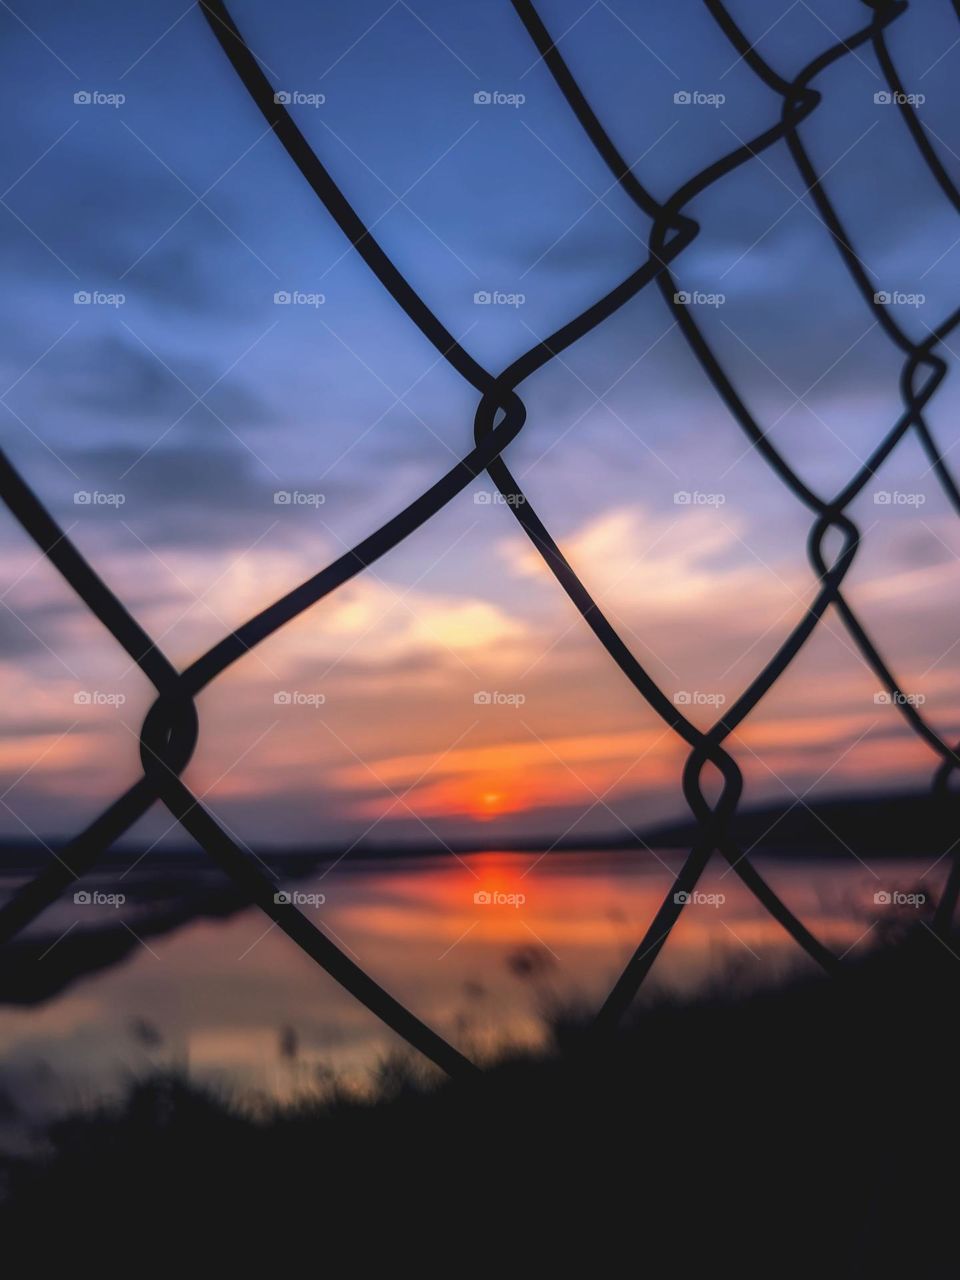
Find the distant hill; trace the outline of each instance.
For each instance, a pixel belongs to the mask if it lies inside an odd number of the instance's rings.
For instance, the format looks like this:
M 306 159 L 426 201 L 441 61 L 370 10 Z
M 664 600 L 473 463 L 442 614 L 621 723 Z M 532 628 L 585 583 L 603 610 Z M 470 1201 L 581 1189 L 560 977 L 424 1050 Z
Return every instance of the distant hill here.
M 739 847 L 767 853 L 815 853 L 819 855 L 875 855 L 942 854 L 960 840 L 960 805 L 953 796 L 947 802 L 937 801 L 929 792 L 833 799 L 749 809 L 738 816 L 730 828 Z M 643 833 L 644 841 L 652 847 L 670 848 L 688 846 L 696 834 L 696 824 L 689 821 L 656 826 Z

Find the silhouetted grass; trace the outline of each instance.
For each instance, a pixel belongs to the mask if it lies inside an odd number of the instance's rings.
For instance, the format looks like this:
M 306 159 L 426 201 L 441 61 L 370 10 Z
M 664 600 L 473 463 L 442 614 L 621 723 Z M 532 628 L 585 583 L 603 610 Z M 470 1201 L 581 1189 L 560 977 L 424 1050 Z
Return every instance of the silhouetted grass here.
M 384 1264 L 543 1274 L 586 1266 L 590 1274 L 863 1276 L 947 1277 L 957 1273 L 953 1223 L 957 996 L 960 985 L 960 946 L 921 929 L 832 980 L 811 977 L 779 991 L 656 1005 L 613 1038 L 598 1043 L 575 1018 L 556 1017 L 551 1053 L 513 1056 L 466 1083 L 438 1083 L 399 1059 L 385 1064 L 379 1098 L 367 1101 L 339 1090 L 285 1109 L 218 1094 L 171 1073 L 134 1084 L 122 1103 L 53 1124 L 43 1158 L 9 1164 L 6 1204 L 0 1216 L 6 1250 L 27 1246 L 32 1266 L 70 1242 L 108 1240 L 128 1262 L 173 1247 L 187 1263 L 200 1243 L 213 1248 L 220 1264 L 271 1248 L 277 1271 L 301 1265 L 363 1275 Z

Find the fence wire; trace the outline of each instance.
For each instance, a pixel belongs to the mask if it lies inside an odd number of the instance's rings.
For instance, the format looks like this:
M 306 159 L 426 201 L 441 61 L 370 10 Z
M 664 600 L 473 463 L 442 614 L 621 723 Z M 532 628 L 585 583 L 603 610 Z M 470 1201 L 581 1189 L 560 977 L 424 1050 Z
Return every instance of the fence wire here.
M 0 454 L 0 495 L 21 526 L 154 686 L 157 695 L 140 732 L 141 777 L 63 848 L 60 857 L 0 907 L 0 945 L 24 930 L 159 800 L 242 892 L 330 975 L 405 1040 L 452 1076 L 474 1072 L 476 1066 L 387 992 L 291 904 L 277 900 L 277 886 L 227 833 L 180 778 L 196 747 L 199 725 L 195 702 L 198 693 L 257 645 L 360 573 L 421 527 L 484 472 L 607 654 L 646 702 L 690 748 L 681 781 L 699 834 L 649 927 L 597 1015 L 597 1027 L 609 1029 L 621 1019 L 662 948 L 714 851 L 720 852 L 753 895 L 806 953 L 831 974 L 841 962 L 789 909 L 758 872 L 730 832 L 744 786 L 740 767 L 723 745 L 786 670 L 832 605 L 858 649 L 914 732 L 940 758 L 932 786 L 941 803 L 949 803 L 948 781 L 960 758 L 909 699 L 841 589 L 859 546 L 860 532 L 846 510 L 909 432 L 916 434 L 951 505 L 960 515 L 960 492 L 923 415 L 948 368 L 936 349 L 960 322 L 960 308 L 915 344 L 880 302 L 800 136 L 799 127 L 822 100 L 812 84 L 821 73 L 865 45 L 872 46 L 910 137 L 942 192 L 960 213 L 960 192 L 944 168 L 907 94 L 886 40 L 886 28 L 908 8 L 904 0 L 863 0 L 873 15 L 866 25 L 823 51 L 789 82 L 759 55 L 720 0 L 704 0 L 707 10 L 744 64 L 783 101 L 779 121 L 691 177 L 665 202 L 658 201 L 635 176 L 584 95 L 530 0 L 510 1 L 579 124 L 627 196 L 652 220 L 645 261 L 615 288 L 497 374 L 487 371 L 454 338 L 390 259 L 303 136 L 248 47 L 222 0 L 200 0 L 209 28 L 279 142 L 376 278 L 438 352 L 478 393 L 473 449 L 412 503 L 325 568 L 251 618 L 183 670 L 177 669 L 88 563 L 4 455 Z M 709 730 L 702 731 L 683 715 L 636 658 L 573 570 L 509 469 L 502 454 L 523 428 L 526 412 L 517 390 L 529 377 L 597 327 L 652 283 L 658 287 L 686 341 L 721 400 L 772 472 L 814 515 L 806 549 L 819 586 L 815 598 L 761 672 Z M 807 486 L 769 439 L 678 293 L 671 266 L 701 230 L 686 208 L 696 196 L 782 140 L 855 285 L 886 335 L 905 357 L 900 379 L 903 411 L 840 493 L 826 498 Z M 950 929 L 960 889 L 960 850 L 956 852 L 934 919 L 935 930 Z M 711 806 L 700 783 L 707 764 L 718 772 L 724 786 Z M 831 530 L 842 536 L 840 553 L 829 561 L 823 545 Z

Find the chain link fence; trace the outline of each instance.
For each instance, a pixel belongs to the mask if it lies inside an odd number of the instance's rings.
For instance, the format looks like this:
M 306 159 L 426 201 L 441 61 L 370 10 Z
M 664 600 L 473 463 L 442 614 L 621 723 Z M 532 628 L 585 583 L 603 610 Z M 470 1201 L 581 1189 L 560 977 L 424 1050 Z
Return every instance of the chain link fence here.
M 330 975 L 406 1041 L 451 1075 L 472 1072 L 475 1065 L 374 981 L 288 900 L 181 780 L 199 736 L 195 696 L 255 646 L 349 581 L 420 528 L 484 472 L 606 653 L 650 707 L 691 748 L 683 773 L 683 792 L 697 823 L 698 836 L 649 927 L 597 1015 L 599 1028 L 613 1027 L 629 1007 L 716 850 L 755 897 L 806 953 L 830 973 L 841 963 L 767 884 L 730 832 L 744 786 L 740 768 L 724 744 L 787 669 L 831 607 L 911 729 L 939 757 L 933 792 L 947 806 L 949 778 L 960 759 L 906 693 L 841 589 L 861 540 L 848 508 L 908 433 L 919 440 L 951 505 L 960 515 L 960 492 L 924 416 L 948 369 L 938 349 L 960 321 L 960 307 L 919 343 L 913 342 L 877 293 L 801 139 L 800 126 L 821 102 L 815 83 L 822 72 L 864 47 L 872 47 L 913 144 L 949 202 L 960 213 L 960 197 L 926 132 L 892 58 L 885 31 L 908 7 L 902 0 L 866 0 L 871 16 L 863 27 L 828 47 L 789 82 L 764 60 L 719 0 L 704 0 L 712 18 L 749 70 L 781 99 L 780 119 L 691 178 L 665 202 L 658 201 L 637 178 L 590 105 L 530 0 L 510 1 L 581 128 L 628 197 L 652 221 L 646 261 L 603 297 L 497 374 L 486 370 L 460 345 L 396 267 L 313 151 L 247 45 L 222 0 L 202 0 L 201 8 L 213 35 L 281 145 L 378 281 L 450 366 L 478 392 L 474 448 L 406 508 L 317 574 L 251 618 L 183 670 L 178 670 L 88 563 L 6 458 L 0 454 L 0 493 L 16 520 L 155 687 L 157 697 L 143 724 L 140 742 L 142 776 L 69 843 L 50 867 L 20 888 L 0 910 L 0 943 L 23 930 L 159 800 L 239 889 Z M 773 473 L 812 513 L 807 554 L 818 583 L 815 598 L 759 674 L 707 732 L 699 730 L 648 674 L 583 584 L 518 484 L 502 455 L 524 426 L 525 409 L 518 390 L 529 377 L 599 326 L 649 285 L 656 287 L 720 399 Z M 671 267 L 701 229 L 686 209 L 697 195 L 783 141 L 854 284 L 886 336 L 902 354 L 901 412 L 867 459 L 836 496 L 823 496 L 807 485 L 773 444 L 682 299 Z M 937 931 L 949 930 L 960 889 L 960 858 L 956 855 L 933 921 Z M 709 803 L 701 782 L 707 765 L 719 773 L 723 786 L 717 802 Z M 829 533 L 840 534 L 841 550 L 831 559 L 823 546 Z

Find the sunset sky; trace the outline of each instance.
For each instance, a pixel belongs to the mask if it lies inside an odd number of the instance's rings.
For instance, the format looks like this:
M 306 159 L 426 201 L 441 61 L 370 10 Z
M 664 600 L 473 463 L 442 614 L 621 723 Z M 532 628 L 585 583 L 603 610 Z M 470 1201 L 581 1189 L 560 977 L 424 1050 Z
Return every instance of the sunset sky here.
M 472 447 L 477 394 L 442 360 L 372 276 L 267 129 L 193 4 L 23 0 L 0 9 L 0 98 L 7 121 L 0 187 L 0 418 L 6 452 L 65 530 L 179 667 L 400 510 Z M 240 839 L 267 843 L 607 834 L 681 814 L 684 747 L 613 666 L 484 477 L 399 548 L 252 652 L 198 697 L 202 732 L 185 779 Z M 613 184 L 506 0 L 360 0 L 341 6 L 235 0 L 232 13 L 277 88 L 301 96 L 294 117 L 375 236 L 452 333 L 490 371 L 498 371 L 624 279 L 646 259 L 650 223 Z M 520 388 L 528 422 L 505 456 L 537 511 L 636 656 L 699 725 L 708 726 L 773 653 L 816 592 L 804 545 L 813 517 L 767 468 L 702 375 L 658 290 L 650 288 Z M 902 359 L 854 287 L 782 143 L 693 201 L 702 231 L 674 268 L 682 288 L 725 298 L 696 317 L 769 437 L 820 494 L 833 496 L 899 415 Z M 4 511 L 0 624 L 0 834 L 69 836 L 138 776 L 137 740 L 152 688 Z M 544 0 L 539 9 L 599 116 L 657 198 L 779 119 L 780 102 L 735 55 L 699 0 L 644 7 L 619 0 Z M 866 48 L 842 60 L 816 83 L 825 98 L 802 132 L 877 290 L 922 295 L 897 316 L 915 338 L 938 326 L 960 298 L 960 220 L 924 168 Z M 912 436 L 851 508 L 864 538 L 845 591 L 938 732 L 960 736 L 960 526 Z M 730 745 L 747 778 L 746 803 L 922 785 L 937 761 L 908 731 L 833 613 Z M 960 54 L 950 0 L 930 0 L 891 25 L 890 45 L 947 169 L 960 178 L 951 107 Z M 771 29 L 759 0 L 730 6 L 765 58 L 787 76 L 870 17 L 854 0 L 799 2 Z M 929 426 L 959 467 L 955 373 L 932 401 Z M 157 807 L 132 837 L 183 841 Z M 675 103 L 680 91 L 724 95 L 722 106 Z M 477 305 L 477 292 L 522 295 L 522 304 Z M 525 97 L 521 105 L 474 103 L 481 91 Z

